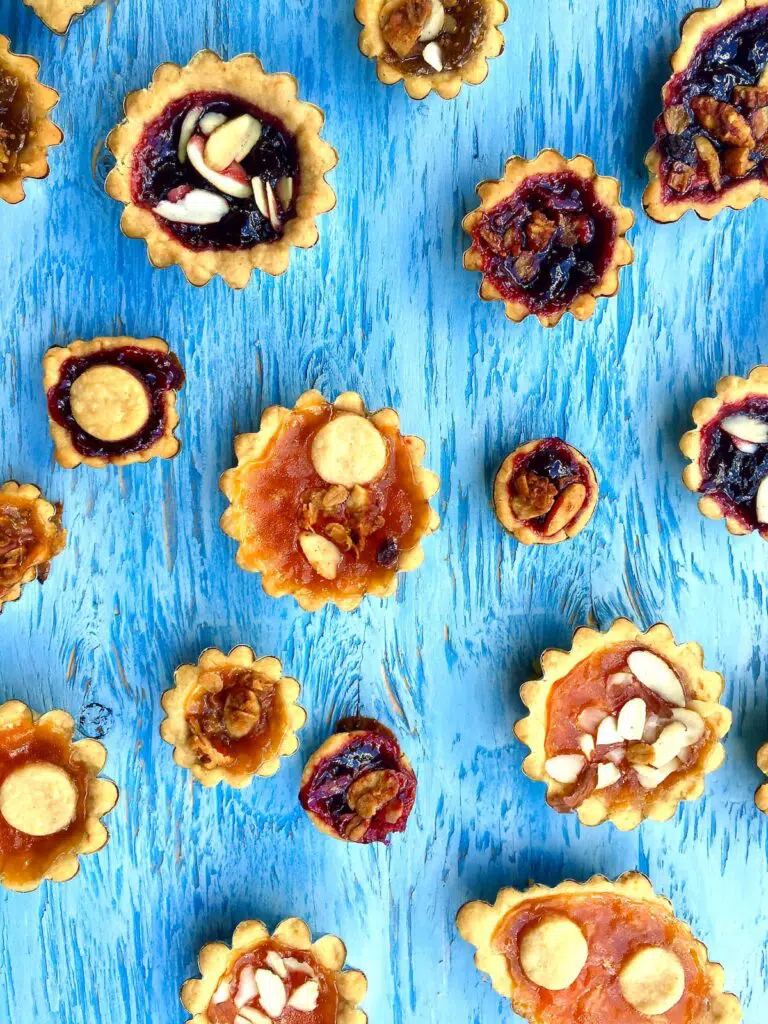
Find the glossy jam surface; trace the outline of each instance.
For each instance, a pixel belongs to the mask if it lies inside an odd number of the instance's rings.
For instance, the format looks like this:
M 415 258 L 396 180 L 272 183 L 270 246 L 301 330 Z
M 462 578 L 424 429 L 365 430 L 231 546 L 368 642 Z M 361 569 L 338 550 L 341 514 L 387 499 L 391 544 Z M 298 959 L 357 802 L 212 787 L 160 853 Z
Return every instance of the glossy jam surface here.
M 240 164 L 249 179 L 259 177 L 276 189 L 279 179 L 290 176 L 294 182 L 294 197 L 299 193 L 299 164 L 296 138 L 279 120 L 242 99 L 226 93 L 198 92 L 184 97 L 169 105 L 161 115 L 147 126 L 135 151 L 131 183 L 132 201 L 139 206 L 153 210 L 162 200 L 175 199 L 174 190 L 194 189 L 215 190 L 192 166 L 188 158 L 182 163 L 178 156 L 179 139 L 182 122 L 190 108 L 201 106 L 205 114 L 220 113 L 231 119 L 248 113 L 262 124 L 261 138 Z M 274 241 L 281 234 L 259 210 L 253 196 L 238 198 L 226 195 L 229 211 L 218 223 L 205 225 L 173 223 L 155 215 L 164 230 L 192 250 L 233 250 L 250 248 L 259 243 Z M 286 220 L 295 214 L 295 199 L 283 215 Z
M 50 836 L 30 836 L 12 827 L 0 816 L 0 874 L 8 884 L 19 886 L 38 880 L 60 856 L 77 848 L 85 834 L 85 828 L 88 775 L 87 770 L 77 758 L 69 740 L 44 723 L 33 723 L 30 718 L 12 728 L 0 729 L 0 784 L 13 771 L 33 762 L 43 761 L 64 768 L 77 787 L 79 796 L 75 818 L 66 829 Z
M 25 145 L 31 123 L 31 111 L 25 90 L 19 79 L 9 71 L 5 70 L 0 61 L 0 180 L 6 175 L 15 173 L 18 169 L 18 158 Z
M 746 414 L 768 425 L 768 396 L 753 396 L 739 403 L 724 407 L 715 419 L 703 429 L 700 466 L 704 478 L 699 491 L 716 499 L 725 514 L 737 519 L 749 530 L 758 529 L 768 537 L 768 524 L 760 524 L 757 519 L 756 497 L 759 486 L 768 475 L 768 443 L 739 448 L 733 437 L 721 428 L 722 420 L 729 416 Z
M 585 465 L 577 459 L 568 445 L 557 437 L 542 441 L 532 452 L 521 453 L 516 460 L 507 487 L 510 506 L 514 515 L 524 521 L 532 529 L 540 533 L 545 533 L 549 516 L 559 494 L 572 484 L 581 484 L 587 492 L 581 508 L 592 499 L 594 488 L 590 473 Z
M 578 295 L 588 293 L 602 279 L 613 255 L 616 237 L 615 217 L 598 199 L 591 183 L 573 173 L 566 171 L 550 174 L 534 175 L 524 181 L 514 193 L 486 212 L 472 231 L 473 242 L 483 259 L 482 272 L 506 301 L 520 301 L 531 313 L 546 315 L 566 309 Z
M 608 893 L 533 898 L 508 913 L 498 926 L 493 939 L 493 947 L 505 956 L 515 991 L 513 1005 L 517 1013 L 541 1024 L 646 1024 L 652 1018 L 668 1024 L 692 1024 L 706 1019 L 711 997 L 705 964 L 682 923 L 669 912 L 648 902 Z M 576 981 L 566 989 L 559 991 L 546 990 L 533 984 L 523 972 L 520 961 L 520 940 L 525 929 L 552 913 L 565 915 L 579 925 L 588 943 L 588 959 Z M 664 947 L 678 956 L 685 974 L 685 989 L 682 997 L 674 1007 L 659 1017 L 651 1018 L 637 1012 L 623 997 L 618 978 L 622 965 L 637 950 L 647 945 Z
M 237 502 L 246 510 L 250 527 L 242 548 L 249 559 L 264 561 L 279 578 L 328 598 L 361 595 L 377 584 L 387 585 L 396 575 L 400 552 L 411 550 L 426 532 L 431 512 L 418 484 L 408 448 L 396 428 L 379 428 L 387 443 L 387 464 L 381 476 L 365 488 L 369 499 L 361 511 L 351 507 L 351 498 L 329 508 L 322 503 L 330 488 L 316 472 L 311 460 L 312 441 L 317 431 L 336 414 L 330 405 L 294 411 L 258 462 L 246 467 L 241 476 L 241 492 Z M 309 529 L 328 538 L 344 552 L 335 580 L 327 580 L 316 573 L 300 549 L 299 534 Z
M 184 373 L 175 355 L 132 347 L 104 350 L 80 357 L 72 357 L 62 365 L 58 383 L 50 389 L 47 396 L 49 413 L 52 419 L 68 431 L 74 448 L 83 456 L 107 458 L 145 450 L 158 440 L 165 430 L 166 416 L 166 393 L 171 390 L 178 390 L 184 383 Z M 71 414 L 71 390 L 73 382 L 92 366 L 115 365 L 132 373 L 144 384 L 150 399 L 151 413 L 143 428 L 131 437 L 117 441 L 106 441 L 92 436 L 82 429 Z
M 434 40 L 441 54 L 443 70 L 450 71 L 462 68 L 472 57 L 484 40 L 487 30 L 487 10 L 483 0 L 442 0 L 447 19 L 443 29 Z M 420 76 L 436 74 L 436 69 L 425 61 L 422 55 L 426 43 L 417 40 L 406 56 L 401 56 L 389 46 L 383 51 L 382 58 L 406 74 Z M 415 7 L 417 15 L 422 4 L 429 8 L 429 0 L 416 0 Z
M 47 575 L 48 563 L 39 559 L 44 546 L 45 534 L 32 505 L 22 499 L 5 494 L 0 494 L 0 600 L 10 592 L 21 580 L 30 567 L 39 564 L 38 577 L 43 581 Z

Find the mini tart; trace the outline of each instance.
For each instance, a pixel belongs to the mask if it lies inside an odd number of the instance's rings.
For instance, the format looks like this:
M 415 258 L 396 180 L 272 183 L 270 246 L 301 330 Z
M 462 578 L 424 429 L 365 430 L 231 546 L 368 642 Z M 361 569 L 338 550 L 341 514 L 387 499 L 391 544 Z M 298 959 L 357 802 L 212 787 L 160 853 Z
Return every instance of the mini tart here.
M 760 786 L 756 792 L 755 797 L 755 801 L 758 808 L 764 813 L 768 813 L 768 783 Z M 764 774 L 768 775 L 768 743 L 760 748 L 757 755 L 757 766 Z
M 681 44 L 670 59 L 673 75 L 662 88 L 663 111 L 654 124 L 655 141 L 645 160 L 651 178 L 642 198 L 645 211 L 652 219 L 662 223 L 676 221 L 690 209 L 707 221 L 724 208 L 742 209 L 758 198 L 768 196 L 768 0 L 723 0 L 717 7 L 693 11 L 683 22 Z M 726 51 L 734 55 L 730 64 L 724 58 Z
M 365 1024 L 368 1018 L 358 1005 L 366 996 L 367 980 L 359 970 L 344 970 L 347 949 L 337 936 L 326 935 L 313 942 L 310 930 L 302 919 L 289 918 L 278 924 L 272 935 L 261 921 L 243 921 L 234 931 L 231 948 L 223 943 L 208 944 L 201 949 L 198 962 L 202 978 L 187 981 L 181 989 L 181 1003 L 192 1016 L 190 1024 Z
M 107 844 L 109 836 L 100 819 L 113 809 L 118 797 L 117 787 L 111 781 L 98 777 L 106 762 L 106 749 L 92 738 L 72 742 L 75 723 L 68 713 L 56 709 L 40 716 L 18 700 L 0 705 L 0 883 L 15 891 L 32 891 L 45 879 L 63 882 L 75 876 L 79 869 L 79 855 L 97 852 Z
M 703 649 L 693 642 L 677 645 L 668 626 L 659 623 L 644 633 L 627 619 L 618 619 L 605 634 L 586 628 L 577 629 L 570 652 L 551 649 L 541 655 L 543 678 L 523 684 L 520 697 L 531 714 L 516 723 L 515 735 L 532 750 L 523 763 L 523 772 L 531 779 L 547 783 L 547 802 L 562 814 L 575 810 L 583 825 L 596 825 L 609 820 L 621 831 L 633 829 L 644 819 L 669 820 L 682 800 L 694 800 L 704 793 L 706 774 L 720 767 L 726 754 L 720 741 L 730 729 L 732 713 L 719 703 L 725 685 L 721 674 L 703 669 Z
M 99 0 L 24 0 L 25 4 L 30 7 L 39 18 L 54 32 L 60 34 L 66 33 L 73 21 L 91 7 L 96 4 Z
M 600 490 L 593 468 L 584 455 L 557 437 L 529 442 L 519 447 L 504 459 L 494 481 L 493 498 L 495 513 L 502 526 L 523 544 L 556 544 L 574 537 L 589 523 L 597 505 Z
M 106 180 L 107 193 L 126 205 L 120 223 L 125 236 L 145 239 L 151 264 L 161 269 L 177 263 L 193 285 L 204 285 L 217 273 L 234 289 L 246 286 L 254 267 L 276 276 L 288 270 L 290 247 L 311 248 L 319 239 L 314 217 L 333 209 L 337 198 L 323 176 L 339 162 L 335 150 L 319 136 L 325 116 L 317 106 L 299 100 L 297 80 L 288 74 L 265 74 L 257 57 L 246 53 L 226 62 L 210 50 L 198 52 L 184 68 L 167 62 L 157 69 L 149 88 L 131 93 L 125 100 L 126 119 L 112 131 L 106 143 L 118 161 Z M 214 129 L 202 120 L 224 118 Z M 217 174 L 208 163 L 224 167 Z
M 296 702 L 300 692 L 299 682 L 283 675 L 281 662 L 272 656 L 258 659 L 250 648 L 244 645 L 233 648 L 228 655 L 214 648 L 204 651 L 195 665 L 181 665 L 174 674 L 174 686 L 163 694 L 161 702 L 167 716 L 160 726 L 161 737 L 174 747 L 174 762 L 190 771 L 207 788 L 224 781 L 235 788 L 247 786 L 255 776 L 268 777 L 278 772 L 281 757 L 294 754 L 300 744 L 296 734 L 306 722 L 306 712 Z
M 36 486 L 9 481 L 0 486 L 0 614 L 5 604 L 18 600 L 25 585 L 36 579 L 42 584 L 47 579 L 52 559 L 64 549 L 67 535 L 61 524 L 62 504 L 47 501 Z
M 154 458 L 171 459 L 178 454 L 180 443 L 173 433 L 180 419 L 176 410 L 176 391 L 182 387 L 185 377 L 178 359 L 160 338 L 100 337 L 89 342 L 78 340 L 67 346 L 50 348 L 43 359 L 44 387 L 47 398 L 50 429 L 55 446 L 55 460 L 66 469 L 83 464 L 96 468 L 150 461 Z
M 724 992 L 724 971 L 720 964 L 709 962 L 706 946 L 694 937 L 688 925 L 675 916 L 670 901 L 655 893 L 648 878 L 631 871 L 614 882 L 597 875 L 582 885 L 568 880 L 552 888 L 537 884 L 525 891 L 501 889 L 493 905 L 478 901 L 465 904 L 456 918 L 460 935 L 476 948 L 475 965 L 489 976 L 496 992 L 510 1000 L 513 1010 L 532 1024 L 571 1024 L 577 1006 L 579 1024 L 646 1024 L 650 1017 L 659 1024 L 737 1024 L 742 1018 L 740 1003 L 734 995 Z
M 757 530 L 764 540 L 768 540 L 768 366 L 759 366 L 752 370 L 747 379 L 734 376 L 723 377 L 716 385 L 716 398 L 703 398 L 694 406 L 692 414 L 696 429 L 685 434 L 680 443 L 681 452 L 691 461 L 683 473 L 683 482 L 692 492 L 701 494 L 698 504 L 700 512 L 708 519 L 724 519 L 728 531 L 734 535 L 745 535 Z
M 423 562 L 422 538 L 438 529 L 440 519 L 428 503 L 439 487 L 437 475 L 421 467 L 426 448 L 422 439 L 401 434 L 398 414 L 390 408 L 369 414 L 359 393 L 345 392 L 331 404 L 315 389 L 302 393 L 292 410 L 274 405 L 263 412 L 259 433 L 239 435 L 234 441 L 238 465 L 221 476 L 221 488 L 231 504 L 221 518 L 222 531 L 239 542 L 236 560 L 241 569 L 262 574 L 262 587 L 272 598 L 292 594 L 301 608 L 313 612 L 329 602 L 348 612 L 357 607 L 364 596 L 389 597 L 397 591 L 397 573 L 413 570 Z
M 344 841 L 365 844 L 376 842 L 388 843 L 390 834 L 404 831 L 415 801 L 416 777 L 394 734 L 375 719 L 355 717 L 340 720 L 334 732 L 307 761 L 301 780 L 300 801 L 315 826 L 323 833 Z
M 464 268 L 483 273 L 479 294 L 483 300 L 503 300 L 507 318 L 517 323 L 534 314 L 545 328 L 555 326 L 567 311 L 578 320 L 587 320 L 595 311 L 597 297 L 615 295 L 619 286 L 619 269 L 633 261 L 633 250 L 624 236 L 634 223 L 634 213 L 620 204 L 620 185 L 616 179 L 597 175 L 593 162 L 583 155 L 567 161 L 555 150 L 542 150 L 533 161 L 514 156 L 507 161 L 503 178 L 481 182 L 476 189 L 482 204 L 463 219 L 463 227 L 473 242 L 464 255 Z
M 64 133 L 47 117 L 59 100 L 59 93 L 37 81 L 40 64 L 32 58 L 11 52 L 8 38 L 0 34 L 0 199 L 10 204 L 16 204 L 25 198 L 23 183 L 25 178 L 42 179 L 49 174 L 48 149 L 61 143 Z
M 359 37 L 359 48 L 364 56 L 375 59 L 378 79 L 385 85 L 392 85 L 402 80 L 407 93 L 412 99 L 421 100 L 434 90 L 443 99 L 455 98 L 464 83 L 475 85 L 482 83 L 488 75 L 488 60 L 501 54 L 504 48 L 504 38 L 498 27 L 506 21 L 509 11 L 502 0 L 366 0 L 356 0 L 355 16 L 364 27 Z

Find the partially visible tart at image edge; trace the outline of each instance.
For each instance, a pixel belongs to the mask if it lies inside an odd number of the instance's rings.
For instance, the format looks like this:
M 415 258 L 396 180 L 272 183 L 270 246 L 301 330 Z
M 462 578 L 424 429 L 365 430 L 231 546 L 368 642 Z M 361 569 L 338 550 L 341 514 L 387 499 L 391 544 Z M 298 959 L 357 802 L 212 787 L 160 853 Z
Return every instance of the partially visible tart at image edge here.
M 9 481 L 0 486 L 0 614 L 6 603 L 17 601 L 21 596 L 24 587 L 35 580 L 43 584 L 48 577 L 52 561 L 65 547 L 67 534 L 62 525 L 62 504 L 49 502 L 35 485 Z
M 89 9 L 99 2 L 99 0 L 23 0 L 51 31 L 61 35 L 67 32 L 73 21 L 82 15 Z
M 768 783 L 764 783 L 758 789 L 755 795 L 755 801 L 758 809 L 765 813 L 768 813 Z M 768 775 L 768 742 L 758 750 L 757 757 L 757 766 L 764 775 Z

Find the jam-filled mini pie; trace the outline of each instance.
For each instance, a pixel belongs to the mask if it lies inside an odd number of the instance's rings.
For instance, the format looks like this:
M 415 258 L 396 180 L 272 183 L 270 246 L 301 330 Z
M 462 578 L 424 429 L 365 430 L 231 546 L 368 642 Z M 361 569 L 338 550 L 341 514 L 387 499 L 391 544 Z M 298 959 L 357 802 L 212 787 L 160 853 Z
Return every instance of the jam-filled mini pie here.
M 409 96 L 419 101 L 434 90 L 443 99 L 455 98 L 464 83 L 476 85 L 484 81 L 488 74 L 488 60 L 499 55 L 504 49 L 504 38 L 498 27 L 507 19 L 507 7 L 503 0 L 356 0 L 355 13 L 363 28 L 359 38 L 359 48 L 365 56 L 376 60 L 377 75 L 382 84 L 391 85 L 402 80 Z
M 193 1015 L 189 1024 L 367 1024 L 367 1015 L 359 1006 L 368 991 L 365 975 L 356 970 L 344 970 L 347 949 L 337 936 L 325 935 L 314 941 L 305 922 L 297 918 L 288 918 L 280 923 L 271 934 L 261 921 L 244 921 L 234 931 L 231 948 L 223 943 L 213 943 L 203 947 L 199 955 L 201 978 L 188 980 L 182 988 L 181 999 L 184 1008 Z
M 758 808 L 763 812 L 768 813 L 768 782 L 759 787 L 755 795 L 755 801 Z M 759 749 L 757 756 L 757 767 L 766 775 L 768 775 L 768 742 Z
M 394 734 L 375 719 L 353 717 L 340 720 L 333 735 L 323 743 L 307 762 L 301 780 L 300 801 L 313 823 L 321 832 L 344 841 L 365 844 L 376 842 L 388 843 L 390 834 L 404 831 L 415 800 L 416 777 Z
M 554 150 L 543 150 L 533 161 L 514 156 L 507 161 L 502 179 L 485 181 L 476 186 L 482 204 L 464 218 L 463 227 L 473 242 L 464 255 L 464 268 L 483 273 L 479 295 L 484 300 L 503 300 L 507 317 L 517 323 L 534 314 L 545 328 L 555 326 L 567 311 L 579 320 L 587 320 L 595 311 L 597 297 L 615 295 L 619 286 L 619 269 L 632 262 L 634 252 L 624 236 L 634 223 L 632 211 L 620 205 L 618 180 L 597 175 L 593 162 L 583 155 L 567 161 Z
M 557 437 L 528 442 L 519 447 L 505 458 L 495 478 L 493 493 L 494 509 L 501 525 L 523 544 L 556 544 L 576 536 L 589 522 L 597 505 L 599 490 L 597 480 L 591 464 L 579 451 Z
M 174 761 L 188 770 L 206 787 L 223 781 L 236 788 L 247 786 L 255 776 L 268 777 L 278 772 L 281 757 L 293 754 L 300 746 L 296 733 L 306 722 L 306 712 L 296 702 L 300 692 L 299 682 L 283 675 L 281 662 L 272 656 L 257 660 L 251 648 L 242 645 L 226 653 L 212 648 L 203 652 L 196 665 L 181 665 L 174 674 L 174 686 L 163 694 L 162 705 L 167 715 L 160 728 L 162 738 L 174 747 Z
M 698 504 L 702 514 L 709 519 L 724 519 L 728 531 L 734 535 L 743 535 L 756 531 L 768 541 L 768 367 L 762 365 L 752 370 L 747 379 L 734 376 L 723 377 L 716 385 L 716 397 L 701 399 L 694 407 L 692 415 L 697 428 L 685 434 L 679 444 L 683 453 L 690 461 L 683 474 L 683 481 L 690 490 L 701 495 Z
M 23 182 L 26 178 L 38 179 L 45 178 L 49 174 L 48 149 L 61 143 L 64 135 L 48 116 L 59 100 L 59 94 L 53 89 L 43 85 L 37 79 L 40 64 L 32 58 L 11 53 L 8 37 L 0 35 L 0 199 L 14 205 L 25 198 Z
M 649 216 L 659 222 L 677 221 L 689 209 L 708 220 L 725 207 L 743 209 L 756 198 L 768 196 L 768 0 L 723 0 L 717 7 L 693 11 L 683 23 L 681 44 L 671 59 L 673 75 L 662 88 L 663 110 L 654 125 L 655 141 L 645 160 L 651 178 L 642 202 Z
M 73 743 L 74 721 L 65 711 L 55 710 L 39 716 L 18 700 L 0 705 L 0 883 L 15 891 L 32 891 L 45 879 L 62 882 L 71 879 L 79 869 L 78 856 L 96 852 L 106 846 L 109 836 L 100 819 L 114 808 L 118 796 L 117 789 L 111 781 L 98 777 L 106 762 L 106 749 L 94 739 L 84 739 Z
M 703 651 L 697 643 L 676 644 L 668 626 L 659 623 L 644 633 L 626 619 L 618 619 L 605 634 L 585 627 L 576 632 L 570 652 L 551 649 L 541 655 L 543 678 L 523 684 L 520 697 L 531 713 L 515 725 L 516 736 L 532 750 L 522 764 L 527 777 L 547 784 L 547 803 L 561 813 L 575 811 L 583 824 L 595 825 L 608 820 L 621 830 L 631 830 L 647 817 L 660 822 L 671 818 L 681 801 L 696 799 L 704 793 L 705 775 L 719 767 L 725 758 L 721 741 L 731 726 L 731 712 L 719 703 L 725 685 L 721 674 L 703 669 Z
M 183 385 L 185 377 L 179 361 L 160 338 L 102 337 L 89 341 L 77 340 L 68 346 L 50 348 L 43 359 L 44 381 L 56 461 L 67 469 L 83 464 L 97 468 L 148 461 L 154 458 L 171 459 L 179 452 L 180 444 L 173 433 L 180 420 L 176 411 L 176 393 Z
M 16 601 L 20 597 L 24 586 L 35 579 L 42 583 L 47 579 L 52 559 L 63 550 L 66 542 L 66 533 L 61 524 L 62 507 L 60 503 L 50 503 L 36 486 L 9 481 L 0 486 L 0 614 L 5 603 Z
M 145 239 L 151 264 L 161 269 L 177 263 L 191 283 L 202 286 L 218 273 L 233 289 L 246 286 L 254 267 L 277 276 L 288 270 L 290 247 L 310 248 L 319 240 L 314 217 L 335 207 L 335 195 L 323 176 L 337 164 L 337 152 L 319 136 L 325 117 L 318 107 L 299 100 L 297 81 L 289 74 L 266 74 L 256 56 L 245 54 L 225 63 L 212 51 L 201 51 L 184 67 L 166 63 L 157 69 L 149 88 L 129 94 L 125 102 L 126 118 L 106 140 L 118 163 L 106 180 L 108 194 L 126 204 L 120 227 L 128 237 Z
M 709 961 L 706 947 L 694 937 L 689 926 L 675 916 L 670 901 L 656 894 L 647 878 L 631 871 L 614 882 L 598 876 L 583 884 L 567 881 L 553 888 L 537 884 L 526 890 L 501 889 L 493 905 L 478 901 L 464 905 L 456 918 L 461 936 L 476 948 L 475 965 L 489 976 L 495 990 L 510 1001 L 514 1011 L 532 1024 L 648 1024 L 649 1018 L 658 1024 L 737 1024 L 743 1018 L 738 998 L 724 991 L 724 972 L 721 965 Z
M 54 32 L 61 34 L 66 33 L 73 21 L 91 7 L 96 4 L 99 0 L 24 0 L 25 4 L 30 7 L 39 18 Z
M 389 408 L 368 414 L 361 396 L 352 392 L 342 394 L 331 404 L 316 390 L 303 393 L 292 410 L 274 405 L 264 411 L 258 433 L 238 436 L 234 442 L 238 465 L 223 474 L 220 485 L 231 504 L 220 520 L 224 532 L 239 542 L 237 564 L 245 570 L 261 573 L 264 590 L 275 598 L 291 593 L 302 608 L 311 612 L 330 602 L 347 611 L 357 607 L 365 594 L 385 598 L 395 593 L 398 573 L 418 568 L 423 559 L 422 538 L 438 529 L 439 518 L 428 502 L 438 489 L 437 475 L 421 467 L 426 445 L 418 438 L 401 434 L 398 414 Z

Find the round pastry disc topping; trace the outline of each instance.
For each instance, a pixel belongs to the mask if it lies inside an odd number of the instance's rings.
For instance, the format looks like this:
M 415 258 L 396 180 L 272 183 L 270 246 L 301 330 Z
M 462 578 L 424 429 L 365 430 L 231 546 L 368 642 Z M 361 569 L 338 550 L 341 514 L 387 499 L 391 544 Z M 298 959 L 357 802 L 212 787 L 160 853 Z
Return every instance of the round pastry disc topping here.
M 520 941 L 520 963 L 525 974 L 531 982 L 540 987 L 552 991 L 558 991 L 568 988 L 580 974 L 588 958 L 588 944 L 579 926 L 572 919 L 560 914 L 550 914 L 525 929 Z
M 116 365 L 96 365 L 87 369 L 74 380 L 71 387 L 71 409 L 73 418 L 84 431 L 102 441 L 120 441 L 132 436 L 142 429 L 151 415 L 150 399 L 143 382 L 130 371 Z
M 78 790 L 70 775 L 61 767 L 45 762 L 33 762 L 20 767 L 7 776 L 0 787 L 0 814 L 11 827 L 28 835 L 41 837 L 55 834 L 67 828 L 76 816 L 78 796 Z
M 649 1016 L 654 1016 L 665 1013 L 678 1003 L 684 993 L 685 985 L 685 973 L 681 963 L 674 953 L 662 947 L 644 946 L 633 954 L 623 965 L 619 977 L 620 987 L 625 1000 L 640 1013 Z
M 381 474 L 385 467 L 387 459 L 387 448 L 385 440 L 378 430 L 367 418 L 351 413 L 346 413 L 335 417 L 318 431 L 312 443 L 311 458 L 315 470 L 325 482 L 350 487 L 368 484 Z

